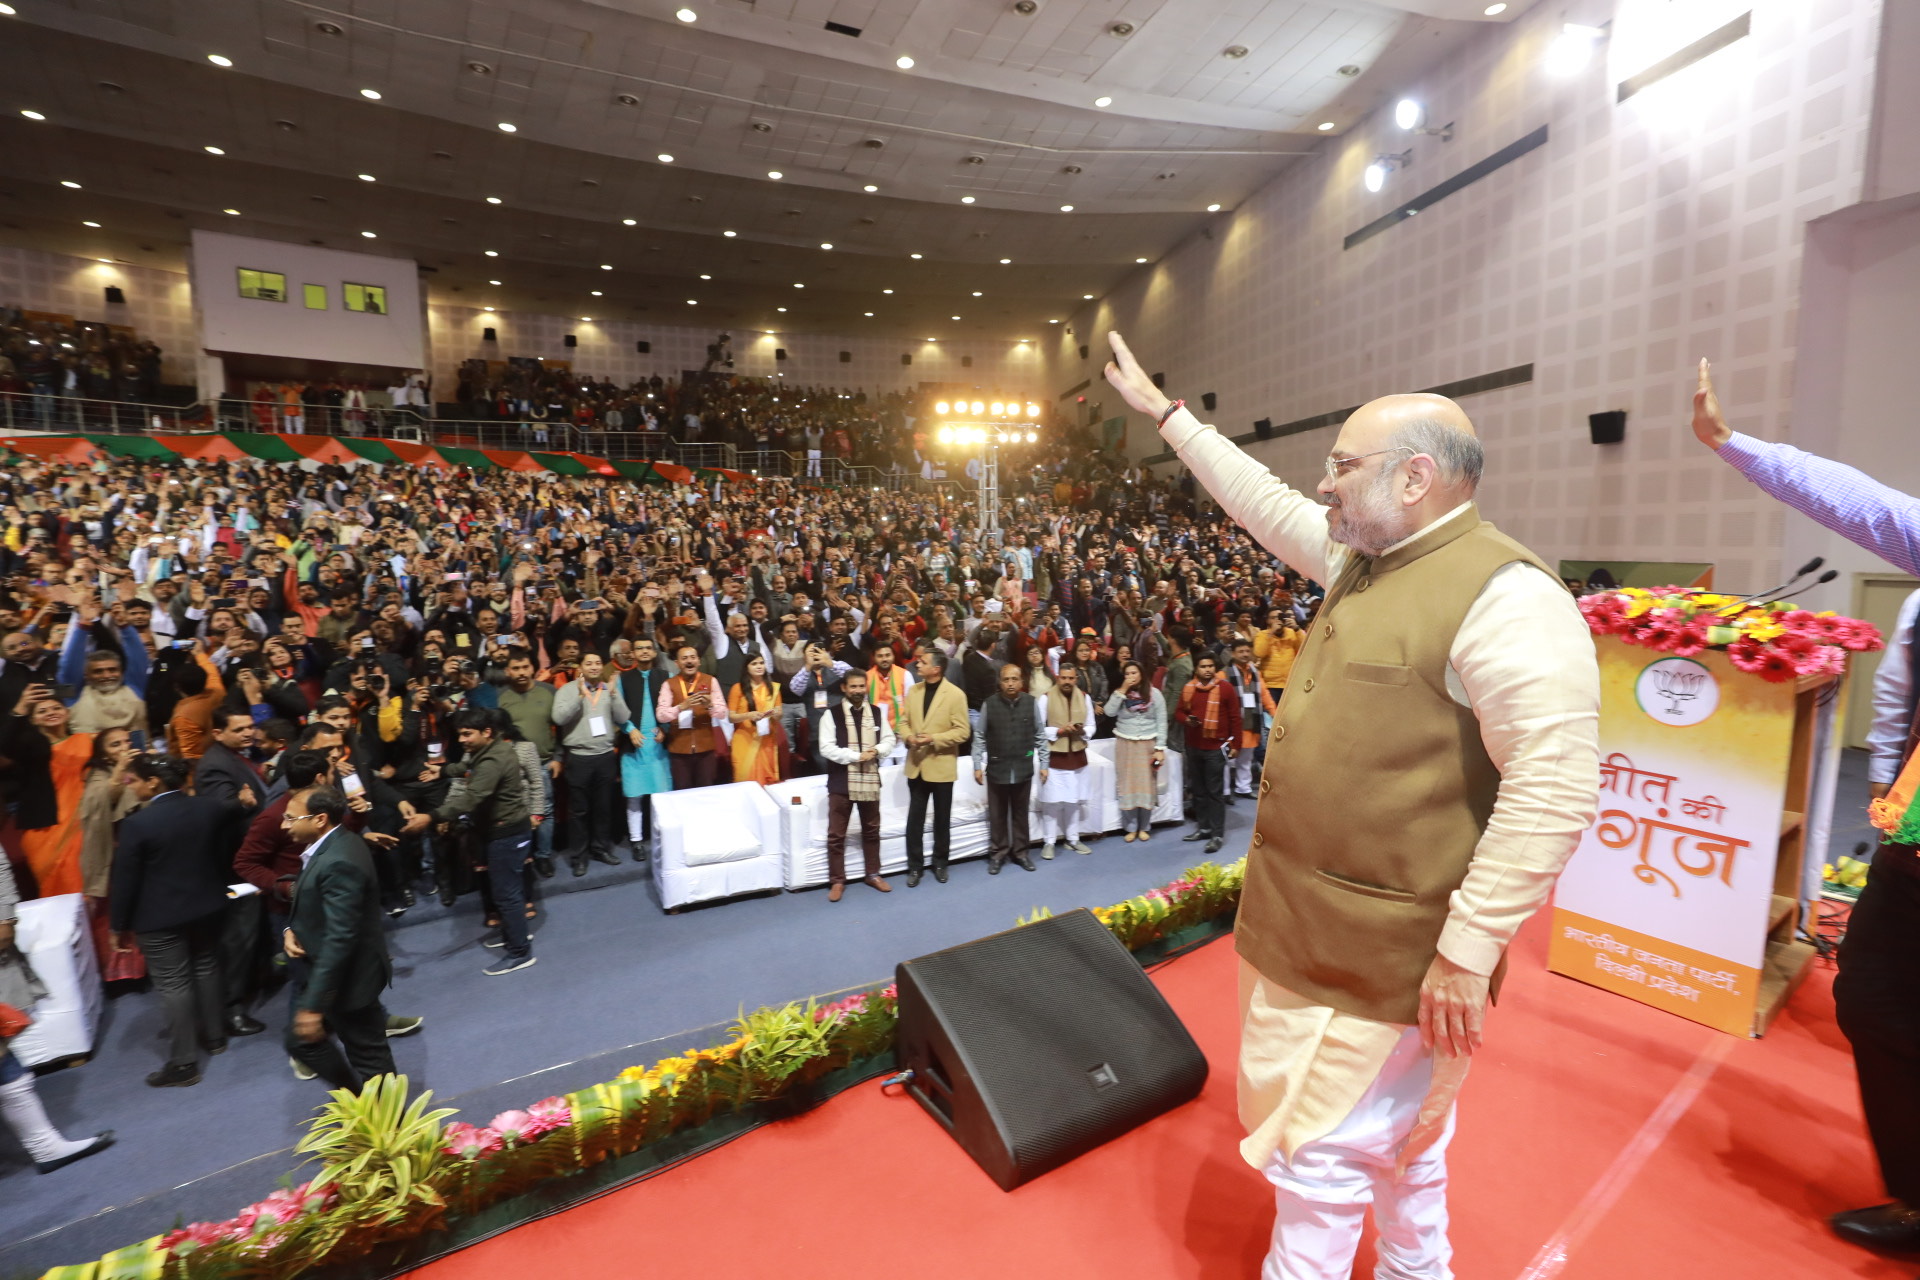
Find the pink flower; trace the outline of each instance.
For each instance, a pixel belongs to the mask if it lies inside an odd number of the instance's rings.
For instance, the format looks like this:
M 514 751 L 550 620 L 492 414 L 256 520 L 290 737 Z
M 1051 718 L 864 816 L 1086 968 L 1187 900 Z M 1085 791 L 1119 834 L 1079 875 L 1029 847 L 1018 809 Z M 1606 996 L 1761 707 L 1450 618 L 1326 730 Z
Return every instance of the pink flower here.
M 523 1137 L 528 1141 L 571 1124 L 573 1119 L 570 1105 L 564 1097 L 550 1097 L 534 1104 L 528 1108 L 529 1123 L 523 1131 Z
M 443 1149 L 449 1154 L 468 1159 L 475 1159 L 482 1155 L 501 1150 L 504 1144 L 501 1134 L 490 1128 L 481 1128 L 462 1122 L 453 1122 L 445 1129 Z
M 893 1000 L 898 998 L 897 983 L 890 983 L 880 991 L 880 998 L 887 1000 Z
M 217 1223 L 197 1222 L 169 1233 L 160 1240 L 160 1247 L 168 1251 L 184 1253 L 225 1243 L 231 1239 L 229 1223 Z
M 505 1139 L 519 1142 L 524 1136 L 524 1131 L 532 1119 L 527 1112 L 519 1110 L 510 1110 L 501 1113 L 492 1120 L 489 1127 L 500 1134 Z

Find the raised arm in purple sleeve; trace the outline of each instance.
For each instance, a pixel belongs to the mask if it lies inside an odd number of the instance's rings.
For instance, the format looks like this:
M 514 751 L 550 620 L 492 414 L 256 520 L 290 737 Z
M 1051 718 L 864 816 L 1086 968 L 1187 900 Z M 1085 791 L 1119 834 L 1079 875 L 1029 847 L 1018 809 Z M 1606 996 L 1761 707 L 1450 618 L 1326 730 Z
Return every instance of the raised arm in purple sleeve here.
M 1920 499 L 1883 485 L 1850 466 L 1813 455 L 1785 444 L 1764 442 L 1735 431 L 1716 452 L 1764 492 L 1908 573 L 1920 575 Z

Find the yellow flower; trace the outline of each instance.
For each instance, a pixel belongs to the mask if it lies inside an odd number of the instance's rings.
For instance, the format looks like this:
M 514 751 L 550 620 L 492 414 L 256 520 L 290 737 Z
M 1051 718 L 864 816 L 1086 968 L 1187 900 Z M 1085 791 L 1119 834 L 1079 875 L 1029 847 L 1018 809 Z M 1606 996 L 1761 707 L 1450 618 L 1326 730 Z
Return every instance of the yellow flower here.
M 1715 609 L 1732 604 L 1739 598 L 1720 594 L 1703 594 L 1691 595 L 1690 600 L 1693 606 L 1699 609 Z
M 1653 609 L 1658 602 L 1652 597 L 1643 593 L 1633 597 L 1627 608 L 1626 617 L 1639 617 Z
M 1761 642 L 1767 641 L 1777 638 L 1785 633 L 1785 627 L 1773 622 L 1767 622 L 1760 624 L 1746 626 L 1743 630 L 1744 635 L 1751 639 Z

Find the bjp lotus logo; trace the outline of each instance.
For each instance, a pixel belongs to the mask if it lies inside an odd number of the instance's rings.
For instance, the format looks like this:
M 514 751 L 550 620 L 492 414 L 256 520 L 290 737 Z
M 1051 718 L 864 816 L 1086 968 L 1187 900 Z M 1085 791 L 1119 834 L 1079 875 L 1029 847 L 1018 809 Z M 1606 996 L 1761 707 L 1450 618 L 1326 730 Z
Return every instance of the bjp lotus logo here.
M 1645 713 L 1662 724 L 1683 727 L 1699 724 L 1711 716 L 1718 706 L 1718 683 L 1712 672 L 1702 664 L 1687 658 L 1672 657 L 1653 662 L 1643 669 L 1636 681 L 1635 691 L 1638 704 Z

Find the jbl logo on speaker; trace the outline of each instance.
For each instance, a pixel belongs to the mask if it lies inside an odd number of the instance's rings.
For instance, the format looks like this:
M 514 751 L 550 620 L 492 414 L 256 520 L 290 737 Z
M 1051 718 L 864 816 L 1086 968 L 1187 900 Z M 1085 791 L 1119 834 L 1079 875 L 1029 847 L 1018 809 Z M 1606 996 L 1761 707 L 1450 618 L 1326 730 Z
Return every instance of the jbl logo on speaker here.
M 1097 1089 L 1104 1089 L 1112 1087 L 1118 1083 L 1118 1075 L 1111 1066 L 1103 1063 L 1089 1070 L 1088 1074 L 1092 1084 Z

